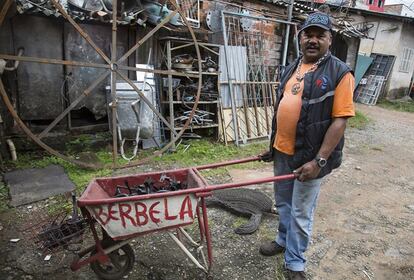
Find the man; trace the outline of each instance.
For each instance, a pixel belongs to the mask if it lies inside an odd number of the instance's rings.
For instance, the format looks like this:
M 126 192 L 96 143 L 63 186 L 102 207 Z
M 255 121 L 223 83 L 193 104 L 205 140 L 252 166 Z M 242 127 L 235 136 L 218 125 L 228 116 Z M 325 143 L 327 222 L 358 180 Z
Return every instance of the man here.
M 329 16 L 325 13 L 317 12 L 309 16 L 300 30 L 300 44 L 303 55 L 287 67 L 282 76 L 277 96 L 271 141 L 270 151 L 260 156 L 265 161 L 274 161 L 274 167 L 275 175 L 295 173 L 295 180 L 286 181 L 275 183 L 275 198 L 280 220 L 276 239 L 262 244 L 260 248 L 261 255 L 269 256 L 284 253 L 285 263 L 290 279 L 306 279 L 305 270 L 306 259 L 304 254 L 308 246 L 311 235 L 313 220 L 313 216 L 320 189 L 322 178 L 341 165 L 345 126 L 348 118 L 354 116 L 353 96 L 354 78 L 351 69 L 344 63 L 329 53 L 329 48 L 332 42 L 331 23 Z

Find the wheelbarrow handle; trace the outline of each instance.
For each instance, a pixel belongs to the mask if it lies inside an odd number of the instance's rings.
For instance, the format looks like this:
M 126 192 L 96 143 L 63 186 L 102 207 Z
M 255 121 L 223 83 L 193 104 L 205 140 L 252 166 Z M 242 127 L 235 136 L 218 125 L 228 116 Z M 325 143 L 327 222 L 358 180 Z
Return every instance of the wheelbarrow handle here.
M 220 167 L 237 164 L 250 162 L 259 160 L 262 159 L 258 156 L 253 156 L 255 157 L 251 157 L 242 159 L 228 161 L 217 163 L 210 164 L 198 166 L 194 168 L 198 170 L 199 170 L 215 168 Z
M 223 189 L 233 188 L 259 184 L 282 181 L 287 180 L 291 180 L 295 179 L 295 174 L 285 174 L 287 175 L 282 175 L 257 179 L 252 180 L 243 182 L 229 183 L 213 185 L 208 186 L 204 189 L 207 191 L 213 191 Z

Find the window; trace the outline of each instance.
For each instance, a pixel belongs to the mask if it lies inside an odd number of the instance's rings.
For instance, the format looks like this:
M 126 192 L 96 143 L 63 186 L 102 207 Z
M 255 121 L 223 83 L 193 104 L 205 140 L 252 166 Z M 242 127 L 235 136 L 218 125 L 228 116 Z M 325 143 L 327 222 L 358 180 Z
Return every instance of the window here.
M 383 6 L 383 2 L 384 1 L 380 0 L 378 2 L 378 7 L 382 7 Z
M 368 0 L 368 4 L 371 5 L 374 3 L 374 0 Z
M 414 53 L 414 49 L 410 48 L 404 48 L 403 51 L 401 59 L 401 62 L 399 67 L 399 71 L 402 72 L 409 73 L 411 66 L 413 63 Z

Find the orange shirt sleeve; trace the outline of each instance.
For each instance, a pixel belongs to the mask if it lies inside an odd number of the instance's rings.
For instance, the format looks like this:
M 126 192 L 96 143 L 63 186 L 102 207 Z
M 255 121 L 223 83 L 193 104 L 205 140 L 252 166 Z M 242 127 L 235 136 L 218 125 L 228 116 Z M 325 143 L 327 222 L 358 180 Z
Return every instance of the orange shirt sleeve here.
M 353 96 L 355 80 L 351 73 L 347 73 L 341 80 L 335 90 L 334 96 L 334 100 L 332 113 L 332 117 L 351 117 L 355 116 L 355 113 L 353 100 Z

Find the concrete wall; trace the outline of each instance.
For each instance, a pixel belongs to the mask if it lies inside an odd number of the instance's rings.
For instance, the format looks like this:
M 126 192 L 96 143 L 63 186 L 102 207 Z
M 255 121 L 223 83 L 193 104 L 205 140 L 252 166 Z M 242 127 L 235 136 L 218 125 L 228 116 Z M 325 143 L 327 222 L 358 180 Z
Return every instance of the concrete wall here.
M 388 92 L 387 96 L 391 98 L 395 98 L 403 96 L 409 93 L 409 88 L 414 69 L 414 63 L 413 59 L 412 59 L 408 73 L 398 71 L 400 67 L 402 61 L 402 57 L 404 48 L 414 48 L 414 38 L 413 25 L 405 23 L 402 25 L 401 38 L 399 41 L 398 47 L 390 41 L 387 43 L 390 45 L 394 45 L 397 55 L 391 75 L 389 85 Z
M 400 20 L 394 19 L 386 19 L 378 17 L 369 16 L 365 17 L 359 16 L 353 16 L 356 23 L 361 22 L 364 20 L 373 24 L 375 26 L 368 31 L 368 36 L 375 39 L 361 39 L 359 51 L 360 54 L 369 55 L 372 53 L 377 53 L 387 55 L 392 55 L 396 57 L 395 62 L 387 82 L 386 92 L 386 96 L 390 98 L 395 98 L 406 94 L 410 83 L 413 71 L 413 67 L 412 65 L 409 73 L 398 72 L 404 47 L 409 47 L 414 48 L 414 39 L 413 24 L 404 23 Z

